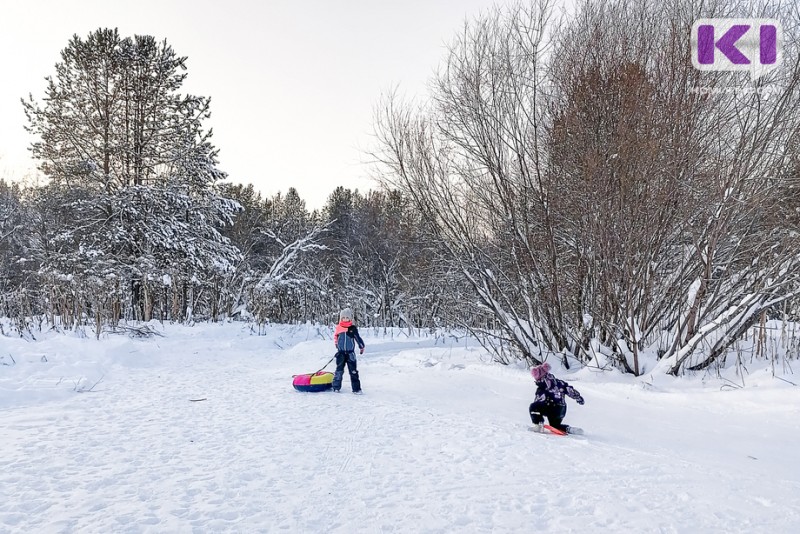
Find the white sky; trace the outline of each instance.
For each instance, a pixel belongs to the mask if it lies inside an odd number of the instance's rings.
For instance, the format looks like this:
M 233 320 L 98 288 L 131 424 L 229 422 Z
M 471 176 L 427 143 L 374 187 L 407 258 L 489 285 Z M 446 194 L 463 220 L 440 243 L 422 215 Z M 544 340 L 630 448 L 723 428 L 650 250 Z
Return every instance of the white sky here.
M 229 173 L 232 182 L 252 183 L 267 196 L 294 185 L 311 208 L 320 207 L 335 186 L 342 185 L 363 190 L 371 187 L 363 150 L 371 144 L 372 109 L 382 92 L 397 84 L 406 95 L 423 94 L 426 82 L 444 56 L 444 48 L 467 17 L 472 18 L 497 2 L 490 0 L 325 1 L 257 0 L 139 0 L 133 3 L 102 0 L 30 0 L 4 3 L 0 17 L 0 177 L 19 179 L 35 166 L 26 150 L 32 139 L 23 129 L 26 121 L 19 99 L 31 92 L 38 99 L 45 88 L 44 77 L 52 74 L 60 52 L 74 33 L 83 37 L 100 27 L 117 27 L 122 35 L 147 34 L 167 39 L 179 55 L 189 56 L 186 92 L 212 97 L 212 118 L 207 124 L 215 129 L 214 143 L 220 150 L 220 167 Z

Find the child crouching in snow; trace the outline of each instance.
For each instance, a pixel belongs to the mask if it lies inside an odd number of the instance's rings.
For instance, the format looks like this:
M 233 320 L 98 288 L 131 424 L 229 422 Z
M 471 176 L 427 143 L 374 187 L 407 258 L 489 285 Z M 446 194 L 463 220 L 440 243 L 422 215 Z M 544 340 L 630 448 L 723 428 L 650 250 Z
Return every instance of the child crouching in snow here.
M 533 426 L 532 431 L 543 432 L 544 417 L 547 417 L 550 426 L 567 433 L 578 434 L 584 433 L 581 429 L 562 424 L 567 410 L 565 395 L 571 397 L 581 406 L 585 402 L 580 393 L 567 383 L 554 377 L 550 372 L 551 366 L 546 362 L 531 369 L 531 375 L 535 379 L 537 387 L 534 401 L 530 406 L 529 410 Z

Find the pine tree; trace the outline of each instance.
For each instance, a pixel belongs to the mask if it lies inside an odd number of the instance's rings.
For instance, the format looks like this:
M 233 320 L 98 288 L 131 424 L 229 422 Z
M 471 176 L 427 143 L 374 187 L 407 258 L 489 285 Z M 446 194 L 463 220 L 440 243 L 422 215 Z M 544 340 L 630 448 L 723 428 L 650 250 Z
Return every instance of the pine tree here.
M 210 141 L 211 131 L 203 130 L 203 121 L 209 117 L 209 98 L 179 93 L 186 76 L 186 57 L 178 56 L 169 44 L 149 36 L 121 37 L 115 29 L 99 29 L 83 39 L 75 35 L 61 54 L 54 77 L 48 77 L 44 100 L 37 102 L 32 96 L 23 103 L 28 120 L 27 130 L 40 138 L 32 147 L 32 154 L 41 161 L 40 168 L 53 184 L 52 192 L 66 195 L 64 226 L 58 237 L 63 245 L 45 257 L 44 272 L 82 285 L 79 292 L 101 293 L 110 298 L 130 300 L 127 316 L 149 321 L 158 305 L 162 316 L 192 318 L 195 288 L 217 285 L 221 276 L 230 270 L 240 253 L 218 230 L 231 222 L 239 204 L 219 196 L 213 186 L 227 175 L 217 168 L 217 151 Z M 119 291 L 112 298 L 108 280 Z

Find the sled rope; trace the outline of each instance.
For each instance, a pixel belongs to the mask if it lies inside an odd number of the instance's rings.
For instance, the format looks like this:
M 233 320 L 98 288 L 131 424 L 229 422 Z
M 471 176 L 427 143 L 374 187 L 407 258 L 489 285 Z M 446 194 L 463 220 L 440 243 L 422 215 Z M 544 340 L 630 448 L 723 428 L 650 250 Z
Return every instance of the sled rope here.
M 310 374 L 310 376 L 313 376 L 322 371 L 335 359 L 335 356 L 334 356 L 321 368 L 317 371 L 313 373 Z M 301 374 L 299 375 L 292 375 L 293 378 L 297 376 L 304 376 Z
M 320 372 L 322 371 L 334 360 L 335 356 L 334 356 L 320 369 L 316 372 L 313 374 L 315 375 Z

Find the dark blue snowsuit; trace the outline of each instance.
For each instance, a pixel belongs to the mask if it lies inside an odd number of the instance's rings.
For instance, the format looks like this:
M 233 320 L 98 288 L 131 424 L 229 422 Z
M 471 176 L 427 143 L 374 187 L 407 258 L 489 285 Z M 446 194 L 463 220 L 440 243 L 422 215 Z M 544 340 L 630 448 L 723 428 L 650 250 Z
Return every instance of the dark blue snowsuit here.
M 565 395 L 571 397 L 580 405 L 584 404 L 584 400 L 578 391 L 564 381 L 557 379 L 552 374 L 548 373 L 536 381 L 537 388 L 535 398 L 529 409 L 532 422 L 536 425 L 544 422 L 544 417 L 547 417 L 549 424 L 557 429 L 567 432 L 568 426 L 561 423 L 566 414 L 567 409 Z
M 357 363 L 355 351 L 357 345 L 362 353 L 365 346 L 364 342 L 358 332 L 358 328 L 349 321 L 342 321 L 336 326 L 334 337 L 334 341 L 337 347 L 336 360 L 336 369 L 334 375 L 332 386 L 334 391 L 339 391 L 341 388 L 345 364 L 347 365 L 351 381 L 352 390 L 355 394 L 361 391 L 361 385 L 357 367 Z

